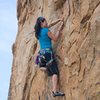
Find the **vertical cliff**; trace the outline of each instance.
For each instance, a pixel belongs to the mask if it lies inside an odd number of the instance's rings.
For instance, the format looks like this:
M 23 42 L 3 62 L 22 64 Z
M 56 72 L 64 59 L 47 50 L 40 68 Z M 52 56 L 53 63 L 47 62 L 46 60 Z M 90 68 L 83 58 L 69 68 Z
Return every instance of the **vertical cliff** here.
M 18 33 L 15 42 L 12 46 L 13 60 L 12 68 L 12 72 L 10 84 L 8 100 L 100 100 L 100 0 L 18 0 L 17 5 L 18 30 Z M 38 16 L 43 16 L 47 19 L 48 23 L 50 23 L 55 20 L 62 16 L 63 14 L 64 18 L 64 26 L 61 34 L 59 39 L 57 43 L 53 43 L 53 47 L 55 52 L 60 72 L 60 90 L 64 92 L 67 95 L 64 97 L 59 97 L 53 98 L 51 95 L 51 84 L 50 77 L 47 77 L 46 73 L 40 71 L 33 61 L 32 56 L 32 55 L 36 55 L 39 49 L 39 44 L 35 37 L 34 32 L 34 25 L 36 20 Z M 57 25 L 53 27 L 52 26 L 51 31 L 56 34 L 56 30 L 59 25 Z

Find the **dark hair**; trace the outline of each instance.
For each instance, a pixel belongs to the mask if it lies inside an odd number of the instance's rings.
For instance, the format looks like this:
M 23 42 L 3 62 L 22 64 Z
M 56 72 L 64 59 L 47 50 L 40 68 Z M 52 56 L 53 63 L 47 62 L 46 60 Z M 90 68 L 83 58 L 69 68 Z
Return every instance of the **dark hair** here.
M 39 34 L 41 29 L 41 22 L 44 22 L 45 18 L 41 17 L 38 17 L 34 28 L 35 30 L 35 36 L 38 40 L 38 36 L 41 34 Z

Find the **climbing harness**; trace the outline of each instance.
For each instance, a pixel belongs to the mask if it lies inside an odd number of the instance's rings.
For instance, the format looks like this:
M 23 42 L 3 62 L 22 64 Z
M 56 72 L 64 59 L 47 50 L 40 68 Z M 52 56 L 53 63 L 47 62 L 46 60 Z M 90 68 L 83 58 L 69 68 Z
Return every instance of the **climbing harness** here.
M 38 67 L 45 67 L 49 69 L 46 71 L 53 73 L 51 74 L 55 73 L 52 71 L 55 70 L 56 72 L 57 74 L 58 72 L 58 71 L 55 66 L 53 70 L 52 67 L 49 66 L 54 63 L 52 62 L 54 61 L 55 63 L 54 59 L 55 60 L 53 53 L 53 50 L 50 48 L 45 48 L 47 49 L 43 49 L 39 50 L 38 55 L 36 59 L 36 64 L 40 66 Z M 50 56 L 49 61 L 45 58 L 47 58 L 45 55 L 45 53 L 50 53 L 51 57 Z
M 53 55 L 53 50 L 52 52 L 51 48 L 47 48 L 39 50 L 38 54 L 39 54 L 36 60 L 37 60 L 37 64 L 42 65 L 40 66 L 44 65 L 42 66 L 46 65 L 44 66 L 50 66 L 51 65 L 53 60 L 54 60 Z M 47 61 L 44 55 L 46 53 L 50 53 L 51 55 L 51 57 L 49 61 Z

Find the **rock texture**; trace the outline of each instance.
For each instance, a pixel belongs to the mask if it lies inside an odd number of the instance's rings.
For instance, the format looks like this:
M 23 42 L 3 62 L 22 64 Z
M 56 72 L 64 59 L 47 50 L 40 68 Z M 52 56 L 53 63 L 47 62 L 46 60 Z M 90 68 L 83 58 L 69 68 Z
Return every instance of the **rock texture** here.
M 12 47 L 13 58 L 12 71 L 11 80 L 10 84 L 8 100 L 100 100 L 100 0 L 18 0 L 17 5 L 18 30 L 18 34 L 17 35 L 16 40 Z M 32 54 L 34 57 L 37 53 L 39 49 L 39 44 L 35 37 L 34 32 L 34 25 L 36 20 L 38 16 L 43 16 L 47 19 L 48 23 L 50 23 L 55 20 L 62 16 L 63 15 L 64 17 L 64 26 L 61 34 L 59 40 L 55 43 L 53 43 L 53 46 L 57 60 L 59 69 L 60 71 L 60 77 L 59 82 L 60 86 L 60 90 L 64 92 L 67 95 L 64 97 L 59 97 L 53 98 L 51 95 L 51 82 L 50 77 L 47 77 L 46 73 L 42 72 L 35 64 L 32 58 Z M 57 27 L 60 25 L 58 23 L 57 25 L 51 28 L 51 31 L 56 34 Z

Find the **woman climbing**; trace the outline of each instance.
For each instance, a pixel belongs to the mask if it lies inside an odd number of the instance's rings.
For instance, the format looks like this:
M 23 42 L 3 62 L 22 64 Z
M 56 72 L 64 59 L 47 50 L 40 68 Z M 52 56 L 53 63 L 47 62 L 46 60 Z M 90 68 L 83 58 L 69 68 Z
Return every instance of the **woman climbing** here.
M 59 75 L 59 71 L 56 60 L 55 59 L 54 53 L 52 47 L 52 43 L 51 39 L 52 40 L 55 42 L 56 42 L 58 38 L 63 25 L 63 18 L 57 20 L 52 23 L 53 24 L 48 25 L 47 20 L 43 17 L 38 17 L 34 28 L 35 30 L 35 35 L 38 40 L 39 40 L 40 48 L 39 54 L 42 56 L 41 62 L 39 66 L 42 71 L 46 71 L 48 75 L 48 76 L 52 76 L 52 93 L 53 97 L 59 96 L 63 96 L 65 95 L 64 93 L 57 90 L 58 82 Z M 58 23 L 59 22 L 61 23 L 56 34 L 54 34 L 49 30 L 49 26 L 50 27 Z

